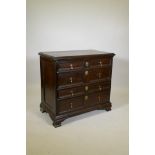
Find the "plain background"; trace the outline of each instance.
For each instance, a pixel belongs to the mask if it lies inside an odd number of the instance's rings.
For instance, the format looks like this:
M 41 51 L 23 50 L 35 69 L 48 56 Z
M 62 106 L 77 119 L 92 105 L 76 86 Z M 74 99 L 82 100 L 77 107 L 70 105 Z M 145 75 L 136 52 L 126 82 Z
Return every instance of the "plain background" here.
M 28 155 L 42 154 L 61 155 L 83 155 L 94 155 L 98 150 L 98 155 L 102 154 L 111 155 L 115 154 L 122 155 L 128 155 L 128 107 L 129 70 L 128 66 L 129 62 L 128 27 L 128 0 L 57 0 L 27 0 L 27 45 L 26 52 L 27 69 L 26 67 L 27 77 L 26 81 L 27 83 L 27 151 Z M 77 50 L 88 49 L 94 49 L 102 51 L 111 52 L 117 54 L 114 58 L 112 82 L 111 100 L 113 104 L 113 109 L 110 113 L 106 113 L 103 111 L 96 111 L 74 117 L 63 122 L 61 128 L 54 129 L 52 126 L 52 122 L 48 116 L 39 112 L 40 94 L 40 66 L 38 52 L 43 51 L 52 51 Z
M 128 0 L 62 0 L 27 0 L 27 50 L 26 48 L 27 56 L 27 86 L 40 85 L 40 76 L 39 59 L 38 52 L 43 51 L 51 51 L 74 50 L 93 49 L 115 53 L 116 55 L 114 59 L 113 82 L 113 87 L 122 88 L 126 91 L 128 91 L 128 76 L 129 78 L 128 69 L 128 60 L 129 56 L 128 51 L 129 50 L 128 43 L 128 29 L 129 25 L 128 20 Z

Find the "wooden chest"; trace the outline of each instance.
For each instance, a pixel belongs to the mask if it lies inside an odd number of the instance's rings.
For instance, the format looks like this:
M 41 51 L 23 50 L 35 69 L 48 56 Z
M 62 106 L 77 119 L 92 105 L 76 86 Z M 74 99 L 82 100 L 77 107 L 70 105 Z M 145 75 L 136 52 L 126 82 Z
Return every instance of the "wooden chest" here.
M 89 111 L 101 109 L 105 109 L 107 111 L 111 110 L 110 94 L 111 88 L 112 65 L 114 53 L 110 53 L 102 52 L 94 50 L 79 50 L 77 51 L 73 51 L 41 52 L 39 53 L 40 57 L 41 82 L 41 99 L 40 110 L 43 112 L 47 112 L 50 116 L 53 121 L 54 128 L 60 126 L 62 121 L 72 116 L 78 115 Z

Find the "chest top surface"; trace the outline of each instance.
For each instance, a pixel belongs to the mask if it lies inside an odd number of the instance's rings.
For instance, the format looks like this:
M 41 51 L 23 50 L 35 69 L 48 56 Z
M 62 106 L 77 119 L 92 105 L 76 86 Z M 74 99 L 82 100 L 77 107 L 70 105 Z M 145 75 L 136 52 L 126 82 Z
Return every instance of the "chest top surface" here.
M 68 51 L 52 51 L 40 52 L 39 55 L 49 57 L 53 57 L 51 58 L 57 59 L 67 57 L 83 56 L 87 56 L 98 55 L 114 55 L 114 53 L 110 53 L 96 50 L 72 50 Z

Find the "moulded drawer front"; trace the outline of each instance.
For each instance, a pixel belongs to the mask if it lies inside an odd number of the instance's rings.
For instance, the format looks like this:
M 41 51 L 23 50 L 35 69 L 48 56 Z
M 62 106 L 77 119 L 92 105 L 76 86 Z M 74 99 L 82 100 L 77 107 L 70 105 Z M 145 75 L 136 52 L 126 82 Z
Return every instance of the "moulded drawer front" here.
M 58 91 L 58 98 L 69 97 L 73 97 L 77 95 L 83 94 L 84 92 L 84 87 L 74 87 L 72 88 L 65 89 L 59 90 Z
M 101 58 L 91 59 L 90 62 L 91 66 L 100 66 L 101 67 L 105 65 L 111 65 L 112 61 L 113 60 L 109 57 L 99 57 Z
M 83 75 L 85 82 L 90 82 L 96 80 L 106 80 L 110 79 L 111 75 L 111 67 L 106 67 L 102 68 L 97 68 L 86 70 L 84 71 Z
M 83 67 L 83 61 L 79 59 L 75 59 L 77 60 L 67 60 L 59 61 L 57 65 L 58 69 L 58 71 L 68 70 L 72 70 L 77 69 Z
M 107 65 L 111 65 L 112 63 L 112 58 L 110 57 L 100 57 L 96 58 L 90 59 L 85 58 L 79 59 L 66 60 L 58 61 L 57 64 L 57 70 L 61 72 L 62 71 L 69 71 L 79 69 L 86 68 L 101 67 L 101 68 Z
M 109 89 L 105 89 L 103 92 L 99 92 L 97 96 L 99 103 L 100 104 L 104 103 L 108 101 L 110 101 L 110 87 Z
M 91 84 L 85 85 L 84 88 L 85 92 L 92 93 L 90 92 L 102 91 L 110 88 L 111 86 L 111 81 L 105 81 L 107 82 L 103 82 Z
M 98 98 L 95 96 L 97 96 L 96 92 L 95 94 L 88 94 L 84 96 L 84 103 L 85 107 L 89 107 L 93 105 L 100 104 L 98 102 Z
M 84 101 L 84 105 L 89 107 L 90 106 L 98 104 L 101 104 L 106 102 L 110 100 L 109 96 L 110 92 L 110 89 L 106 90 L 108 91 L 104 91 L 90 94 L 86 95 L 85 94 Z
M 82 79 L 82 75 L 81 72 L 68 72 L 66 73 L 62 73 L 58 74 L 58 84 L 59 86 L 68 85 L 79 83 L 83 81 Z
M 62 113 L 70 111 L 75 110 L 78 108 L 82 107 L 83 105 L 83 98 L 81 95 L 80 97 L 76 97 L 69 99 L 65 99 L 58 102 L 58 113 Z

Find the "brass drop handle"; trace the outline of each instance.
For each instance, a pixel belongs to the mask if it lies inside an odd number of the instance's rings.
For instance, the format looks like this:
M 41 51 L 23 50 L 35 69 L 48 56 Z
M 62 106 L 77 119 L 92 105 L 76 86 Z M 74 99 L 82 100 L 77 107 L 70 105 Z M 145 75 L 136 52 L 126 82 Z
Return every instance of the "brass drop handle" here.
M 88 100 L 88 96 L 85 96 L 84 100 L 85 98 L 85 101 Z
M 88 91 L 88 86 L 85 86 L 85 91 Z
M 86 68 L 87 67 L 89 66 L 89 62 L 87 60 L 85 63 Z
M 70 83 L 74 82 L 73 81 L 73 78 L 71 76 L 70 78 Z
M 71 96 L 74 96 L 73 90 L 69 91 L 71 92 Z
M 70 108 L 72 109 L 73 108 L 73 104 L 71 102 L 70 104 Z
M 73 69 L 73 65 L 71 63 L 70 65 L 70 69 Z
M 99 63 L 102 68 L 102 64 L 103 65 L 101 60 L 100 59 Z
M 99 84 L 99 89 L 101 92 L 102 88 Z
M 88 71 L 85 71 L 85 75 L 88 75 Z

